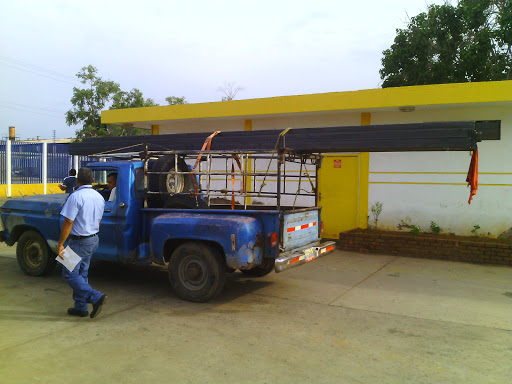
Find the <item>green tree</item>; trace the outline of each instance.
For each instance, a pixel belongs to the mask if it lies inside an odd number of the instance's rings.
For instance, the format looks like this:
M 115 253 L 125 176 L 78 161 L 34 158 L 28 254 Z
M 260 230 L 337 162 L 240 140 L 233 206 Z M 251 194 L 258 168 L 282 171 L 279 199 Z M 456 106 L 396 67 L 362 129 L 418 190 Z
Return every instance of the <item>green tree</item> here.
M 66 112 L 66 122 L 69 126 L 81 124 L 82 128 L 76 131 L 77 140 L 86 137 L 109 136 L 116 136 L 146 134 L 145 130 L 140 129 L 130 126 L 120 126 L 101 124 L 101 112 L 110 104 L 110 109 L 115 109 L 132 108 L 154 106 L 158 105 L 151 99 L 144 99 L 142 92 L 135 88 L 128 92 L 122 91 L 119 84 L 112 81 L 105 81 L 97 75 L 98 71 L 94 66 L 90 65 L 81 69 L 77 76 L 85 87 L 81 89 L 74 86 L 71 101 L 73 106 L 70 110 Z
M 167 100 L 168 105 L 173 105 L 188 104 L 188 102 L 184 96 L 180 97 L 173 96 L 170 96 L 165 98 L 166 102 Z
M 110 109 L 119 109 L 132 108 L 147 107 L 158 106 L 158 104 L 153 100 L 149 98 L 145 100 L 141 91 L 135 88 L 130 91 L 131 92 L 119 91 L 113 95 L 112 100 L 112 104 Z
M 81 138 L 91 136 L 102 136 L 106 126 L 101 124 L 101 112 L 110 100 L 113 95 L 120 91 L 119 84 L 112 81 L 105 81 L 97 76 L 97 68 L 91 65 L 82 68 L 80 72 L 76 75 L 86 87 L 81 89 L 76 87 L 73 88 L 73 94 L 71 101 L 73 108 L 66 112 L 66 122 L 69 126 L 80 124 L 82 125 L 82 129 L 76 131 L 77 138 Z
M 398 29 L 393 45 L 383 52 L 382 65 L 380 76 L 383 81 L 382 88 L 389 87 L 414 85 L 501 80 L 510 79 L 512 64 L 512 0 L 459 0 L 456 6 L 447 3 L 440 5 L 429 5 L 428 10 L 410 19 L 406 29 Z

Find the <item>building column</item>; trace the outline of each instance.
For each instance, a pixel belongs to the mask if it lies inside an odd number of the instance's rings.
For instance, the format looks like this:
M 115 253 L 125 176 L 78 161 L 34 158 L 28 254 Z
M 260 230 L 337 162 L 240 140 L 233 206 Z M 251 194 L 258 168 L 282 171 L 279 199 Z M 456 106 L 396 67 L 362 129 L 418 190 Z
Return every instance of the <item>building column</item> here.
M 159 133 L 159 125 L 153 125 L 151 126 L 152 132 L 153 135 L 158 135 Z
M 361 152 L 359 159 L 360 162 L 359 173 L 359 227 L 365 230 L 368 226 L 368 212 L 369 190 L 369 152 Z M 365 112 L 361 112 L 361 126 L 371 125 L 371 113 Z

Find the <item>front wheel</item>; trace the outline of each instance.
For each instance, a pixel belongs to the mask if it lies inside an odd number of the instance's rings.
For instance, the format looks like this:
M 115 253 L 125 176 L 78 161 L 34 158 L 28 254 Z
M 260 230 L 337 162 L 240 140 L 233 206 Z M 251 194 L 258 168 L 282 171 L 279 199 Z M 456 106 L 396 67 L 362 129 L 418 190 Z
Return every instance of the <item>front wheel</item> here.
M 49 248 L 45 240 L 37 231 L 30 230 L 23 233 L 19 238 L 16 251 L 17 260 L 20 267 L 26 274 L 33 276 L 43 276 L 51 273 L 55 267 L 56 263 L 55 256 Z
M 169 270 L 169 279 L 173 289 L 179 298 L 189 301 L 198 302 L 205 302 L 215 297 L 222 291 L 225 281 L 225 264 L 223 259 L 217 250 L 206 244 L 197 242 L 188 242 L 180 246 L 173 252 L 168 266 Z

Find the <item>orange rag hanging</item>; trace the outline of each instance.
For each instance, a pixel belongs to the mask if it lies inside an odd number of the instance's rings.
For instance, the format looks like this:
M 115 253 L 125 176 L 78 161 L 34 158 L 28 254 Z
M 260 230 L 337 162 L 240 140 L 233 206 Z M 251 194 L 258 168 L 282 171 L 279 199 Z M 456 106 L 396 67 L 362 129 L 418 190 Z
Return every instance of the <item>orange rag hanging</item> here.
M 470 196 L 467 204 L 471 204 L 472 199 L 474 195 L 476 195 L 478 187 L 478 147 L 473 152 L 470 165 L 467 176 L 466 181 L 470 189 Z

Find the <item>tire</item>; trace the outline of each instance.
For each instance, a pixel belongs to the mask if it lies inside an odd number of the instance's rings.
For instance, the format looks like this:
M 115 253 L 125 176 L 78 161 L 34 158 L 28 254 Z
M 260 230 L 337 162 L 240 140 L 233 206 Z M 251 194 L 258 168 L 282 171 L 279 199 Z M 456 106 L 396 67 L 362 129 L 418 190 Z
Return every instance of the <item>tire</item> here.
M 184 195 L 175 195 L 178 193 L 188 193 L 194 190 L 194 176 L 190 175 L 176 175 L 175 179 L 175 169 L 176 165 L 174 155 L 169 155 L 158 158 L 153 165 L 151 171 L 156 172 L 164 172 L 164 174 L 160 174 L 150 175 L 148 185 L 150 191 L 157 192 L 163 192 L 163 194 L 157 195 L 152 195 L 151 199 L 154 205 L 162 204 L 160 205 L 163 206 L 168 203 L 172 202 L 173 198 L 179 196 L 186 196 Z M 189 172 L 189 169 L 183 158 L 179 157 L 178 160 L 178 172 Z
M 203 243 L 197 242 L 188 242 L 180 246 L 172 253 L 168 267 L 169 279 L 172 287 L 177 296 L 184 300 L 195 302 L 205 302 L 210 300 L 217 296 L 222 291 L 225 281 L 225 264 L 221 255 L 213 248 Z
M 264 258 L 263 261 L 262 265 L 253 268 L 248 270 L 241 270 L 241 272 L 245 275 L 249 277 L 261 277 L 265 276 L 274 270 L 275 263 L 275 259 L 268 258 Z
M 37 231 L 30 230 L 23 233 L 18 240 L 16 254 L 18 263 L 23 272 L 31 276 L 41 276 L 49 274 L 54 270 L 56 264 L 55 255 L 49 248 L 45 240 Z

